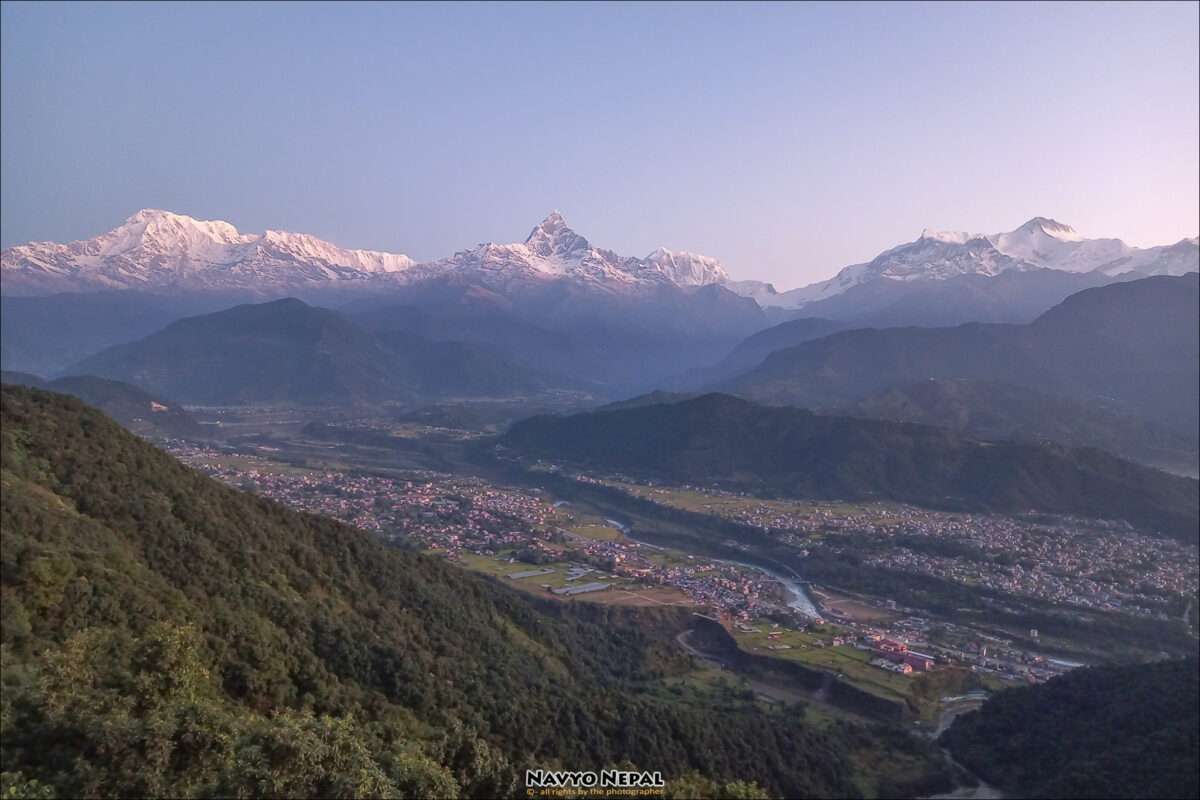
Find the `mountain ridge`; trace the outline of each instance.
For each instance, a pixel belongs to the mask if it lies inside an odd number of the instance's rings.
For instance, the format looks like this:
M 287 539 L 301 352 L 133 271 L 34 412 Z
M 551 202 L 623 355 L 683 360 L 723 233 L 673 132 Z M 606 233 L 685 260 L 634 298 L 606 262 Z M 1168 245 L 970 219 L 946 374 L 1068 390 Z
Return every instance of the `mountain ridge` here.
M 508 244 L 486 243 L 445 258 L 420 263 L 401 253 L 343 248 L 309 234 L 272 230 L 259 234 L 244 234 L 227 221 L 199 219 L 158 209 L 142 209 L 116 228 L 90 239 L 67 243 L 33 242 L 4 249 L 1 264 L 7 291 L 41 292 L 87 289 L 162 289 L 186 291 L 266 291 L 309 286 L 386 287 L 391 284 L 434 278 L 447 273 L 471 273 L 485 285 L 495 285 L 498 278 L 548 279 L 565 278 L 611 290 L 637 285 L 664 283 L 683 288 L 724 282 L 728 276 L 718 260 L 705 256 L 660 248 L 643 258 L 627 257 L 594 246 L 568 226 L 561 214 L 554 210 L 522 242 Z
M 1132 247 L 1117 239 L 1084 239 L 1069 225 L 1044 217 L 1034 217 L 1014 230 L 990 235 L 925 229 L 917 239 L 885 250 L 870 261 L 845 267 L 832 278 L 778 294 L 774 302 L 784 307 L 799 308 L 840 295 L 853 288 L 877 280 L 906 281 L 944 280 L 965 275 L 994 277 L 1003 273 L 1052 269 L 1073 273 L 1099 273 L 1111 278 L 1130 271 L 1144 276 L 1164 274 L 1177 276 L 1200 269 L 1200 247 L 1195 239 L 1184 238 L 1175 243 L 1147 248 Z
M 1193 543 L 1200 527 L 1200 483 L 1122 460 L 1098 450 L 1012 442 L 985 442 L 931 426 L 815 414 L 804 409 L 762 406 L 728 395 L 712 393 L 673 402 L 633 405 L 560 417 L 538 416 L 514 424 L 500 444 L 526 454 L 602 469 L 683 483 L 722 483 L 757 492 L 840 500 L 887 500 L 937 508 L 1016 513 L 1034 509 L 1045 512 L 1124 520 Z
M 1157 421 L 1192 437 L 1200 426 L 1198 418 L 1200 371 L 1200 276 L 1194 273 L 1179 277 L 1157 276 L 1084 290 L 1069 297 L 1027 325 L 970 323 L 951 328 L 905 328 L 847 330 L 770 353 L 758 366 L 734 378 L 708 386 L 762 402 L 822 408 L 851 404 L 875 392 L 932 378 L 998 381 L 1107 407 L 1110 411 Z
M 593 244 L 569 227 L 560 212 L 552 211 L 523 241 L 506 244 L 487 242 L 436 260 L 417 262 L 405 254 L 340 247 L 309 234 L 272 230 L 246 235 L 226 221 L 200 219 L 149 207 L 134 214 L 118 227 L 91 239 L 66 243 L 32 242 L 7 248 L 0 257 L 6 292 L 41 293 L 87 289 L 128 289 L 215 292 L 236 290 L 266 293 L 310 287 L 364 290 L 458 274 L 469 275 L 482 285 L 511 291 L 513 282 L 569 280 L 596 291 L 621 293 L 661 284 L 684 289 L 718 284 L 765 307 L 801 308 L 877 280 L 936 281 L 963 275 L 989 276 L 1047 268 L 1074 273 L 1096 272 L 1112 278 L 1123 273 L 1179 275 L 1200 268 L 1196 239 L 1150 248 L 1131 247 L 1118 239 L 1084 239 L 1067 224 L 1036 216 L 1013 231 L 987 235 L 925 229 L 917 239 L 888 249 L 868 262 L 846 266 L 830 279 L 782 292 L 762 281 L 733 279 L 720 261 L 707 255 L 658 248 L 642 258 L 622 256 Z
M 243 304 L 223 311 L 184 318 L 143 339 L 111 347 L 74 365 L 68 371 L 117 379 L 184 402 L 205 405 L 264 402 L 308 404 L 374 402 L 448 396 L 501 395 L 537 391 L 553 384 L 553 377 L 514 364 L 479 347 L 458 342 L 434 342 L 404 331 L 372 331 L 359 325 L 345 315 L 291 298 L 256 304 Z

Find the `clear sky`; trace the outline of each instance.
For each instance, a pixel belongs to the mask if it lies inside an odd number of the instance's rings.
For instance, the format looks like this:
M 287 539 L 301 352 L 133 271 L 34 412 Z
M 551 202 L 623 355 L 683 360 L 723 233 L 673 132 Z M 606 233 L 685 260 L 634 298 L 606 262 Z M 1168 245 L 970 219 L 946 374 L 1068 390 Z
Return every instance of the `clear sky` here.
M 2 10 L 0 237 L 4 247 L 32 239 L 61 241 L 96 236 L 144 206 L 227 220 L 248 232 L 274 228 L 313 233 L 342 245 L 392 250 L 427 260 L 485 241 L 517 241 L 553 207 L 593 243 L 635 256 L 661 246 L 718 256 L 736 277 L 772 280 L 782 289 L 808 283 L 918 235 L 923 227 L 990 232 L 1012 229 L 1034 215 L 1055 217 L 1089 236 L 1117 236 L 1138 245 L 1174 242 L 1200 229 L 1200 4 L 1174 4 L 490 5 L 106 5 L 5 3 Z

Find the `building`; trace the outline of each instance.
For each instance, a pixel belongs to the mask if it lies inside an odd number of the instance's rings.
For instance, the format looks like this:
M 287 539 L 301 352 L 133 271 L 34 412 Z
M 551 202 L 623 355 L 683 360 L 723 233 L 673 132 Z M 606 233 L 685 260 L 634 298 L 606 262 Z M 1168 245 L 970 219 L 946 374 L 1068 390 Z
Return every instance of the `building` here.
M 935 666 L 936 660 L 931 656 L 913 651 L 908 651 L 903 654 L 904 663 L 910 666 L 912 670 L 921 671 L 931 671 Z

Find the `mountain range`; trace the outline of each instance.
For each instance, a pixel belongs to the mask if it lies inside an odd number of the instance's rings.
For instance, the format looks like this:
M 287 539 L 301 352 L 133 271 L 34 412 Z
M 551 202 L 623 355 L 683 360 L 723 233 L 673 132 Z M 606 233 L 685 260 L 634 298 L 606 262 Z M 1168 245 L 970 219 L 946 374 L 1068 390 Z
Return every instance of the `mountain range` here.
M 36 293 L 105 289 L 220 292 L 245 291 L 262 294 L 314 287 L 384 287 L 452 275 L 468 276 L 483 286 L 509 288 L 513 282 L 566 279 L 604 291 L 620 291 L 662 283 L 682 287 L 724 283 L 727 276 L 717 259 L 659 248 L 644 258 L 624 257 L 594 246 L 568 227 L 560 213 L 552 212 L 519 244 L 486 243 L 439 260 L 419 264 L 404 254 L 343 248 L 307 234 L 269 230 L 262 234 L 244 234 L 228 222 L 203 220 L 156 209 L 142 209 L 113 230 L 92 239 L 69 243 L 35 242 L 3 250 L 2 268 L 7 292 Z
M 92 239 L 68 243 L 34 242 L 5 249 L 0 260 L 6 294 L 41 294 L 66 291 L 128 289 L 177 292 L 248 292 L 264 296 L 294 293 L 299 289 L 378 289 L 450 277 L 509 294 L 540 283 L 565 281 L 590 291 L 623 294 L 665 285 L 680 288 L 720 285 L 763 306 L 799 309 L 875 282 L 942 281 L 971 275 L 987 277 L 1047 269 L 1109 278 L 1128 273 L 1180 275 L 1199 268 L 1197 238 L 1153 248 L 1134 248 L 1118 239 L 1085 239 L 1068 225 L 1038 216 L 1012 231 L 991 235 L 925 230 L 917 240 L 887 250 L 869 262 L 847 266 L 830 279 L 785 292 L 759 281 L 733 280 L 721 262 L 712 257 L 660 248 L 642 258 L 622 256 L 593 244 L 569 227 L 559 212 L 551 212 L 521 243 L 484 243 L 438 260 L 418 263 L 404 254 L 343 248 L 307 234 L 268 230 L 262 234 L 243 234 L 229 222 L 200 220 L 158 209 L 142 209 L 113 230 Z
M 851 329 L 773 352 L 756 368 L 711 387 L 761 402 L 817 408 L 843 407 L 882 391 L 932 379 L 988 381 L 1011 384 L 1165 425 L 1193 439 L 1200 428 L 1200 335 L 1200 275 L 1176 277 L 1158 276 L 1078 292 L 1027 325 L 973 323 L 951 328 Z
M 845 267 L 829 280 L 779 294 L 773 305 L 800 308 L 844 293 L 856 287 L 882 279 L 905 282 L 912 281 L 946 280 L 968 275 L 994 277 L 1004 273 L 1051 269 L 1074 273 L 1097 273 L 1110 277 L 1132 272 L 1140 276 L 1159 275 L 1181 275 L 1198 269 L 1198 238 L 1184 239 L 1174 244 L 1144 249 L 1130 246 L 1118 239 L 1084 239 L 1071 226 L 1043 217 L 1035 217 L 1013 231 L 990 235 L 951 231 L 926 230 L 915 240 L 885 251 L 869 262 Z

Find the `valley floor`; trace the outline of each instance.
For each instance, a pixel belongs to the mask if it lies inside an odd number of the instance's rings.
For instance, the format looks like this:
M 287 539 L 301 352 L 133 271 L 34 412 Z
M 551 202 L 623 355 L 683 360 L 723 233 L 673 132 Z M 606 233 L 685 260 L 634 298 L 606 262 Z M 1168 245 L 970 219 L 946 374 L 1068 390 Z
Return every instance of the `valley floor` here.
M 953 514 L 890 504 L 821 503 L 751 498 L 702 487 L 665 487 L 493 457 L 486 431 L 394 423 L 366 417 L 313 428 L 301 412 L 237 410 L 235 415 L 209 410 L 224 421 L 221 440 L 204 443 L 167 441 L 168 449 L 194 468 L 297 508 L 341 519 L 408 546 L 418 547 L 525 592 L 561 602 L 691 607 L 719 618 L 742 652 L 825 674 L 898 707 L 902 716 L 928 731 L 935 727 L 945 698 L 1046 679 L 1081 663 L 1144 658 L 1195 644 L 1181 622 L 1196 593 L 1198 559 L 1183 546 L 1082 520 Z M 759 567 L 799 575 L 815 607 L 799 612 L 793 591 Z M 788 702 L 788 684 L 773 689 L 759 677 L 754 692 L 769 701 Z M 888 650 L 890 641 L 930 658 L 928 662 Z

